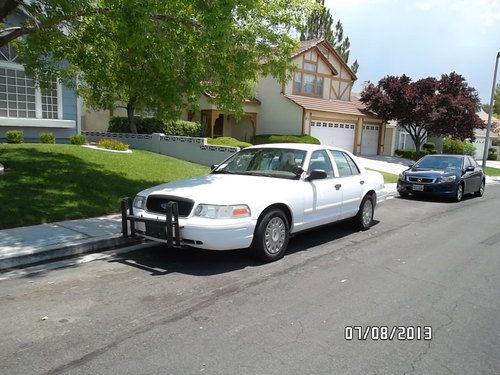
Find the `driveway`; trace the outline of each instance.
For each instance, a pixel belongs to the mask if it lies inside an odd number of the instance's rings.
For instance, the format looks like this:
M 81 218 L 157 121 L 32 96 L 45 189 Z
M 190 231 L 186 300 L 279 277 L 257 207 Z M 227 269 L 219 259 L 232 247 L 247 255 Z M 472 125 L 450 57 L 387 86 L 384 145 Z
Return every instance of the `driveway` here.
M 283 260 L 270 264 L 261 264 L 248 258 L 244 250 L 226 253 L 190 250 L 168 250 L 162 247 L 116 255 L 114 259 L 97 261 L 23 278 L 0 281 L 0 374 L 234 374 L 500 374 L 500 265 L 498 213 L 500 209 L 500 186 L 490 186 L 482 198 L 471 198 L 459 203 L 419 200 L 391 199 L 376 210 L 376 225 L 366 232 L 353 231 L 348 223 L 333 225 L 297 236 L 290 241 L 290 251 Z M 364 331 L 373 326 L 432 327 L 432 340 L 414 339 L 345 339 L 345 327 L 360 327 Z
M 358 156 L 357 159 L 365 168 L 381 171 L 389 173 L 398 174 L 407 169 L 409 164 L 414 164 L 414 160 L 389 156 L 377 155 L 372 156 Z

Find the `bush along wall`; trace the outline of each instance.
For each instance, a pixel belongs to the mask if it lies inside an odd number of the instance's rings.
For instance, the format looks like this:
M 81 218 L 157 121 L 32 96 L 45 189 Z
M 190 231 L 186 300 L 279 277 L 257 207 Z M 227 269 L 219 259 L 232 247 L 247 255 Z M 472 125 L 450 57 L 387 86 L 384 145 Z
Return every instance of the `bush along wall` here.
M 203 137 L 205 133 L 202 125 L 196 122 L 180 120 L 163 121 L 156 118 L 152 118 L 134 117 L 138 133 L 141 134 L 164 133 L 168 135 L 186 136 L 195 137 Z M 112 117 L 108 126 L 108 132 L 115 133 L 131 133 L 127 117 Z
M 13 130 L 6 132 L 6 139 L 7 143 L 16 144 L 24 143 L 24 140 L 23 131 Z
M 443 141 L 443 153 L 448 154 L 468 155 L 473 156 L 475 155 L 476 149 L 475 145 L 470 142 L 466 141 L 462 141 L 458 139 L 452 138 L 445 138 Z
M 309 135 L 284 135 L 266 134 L 261 135 L 257 135 L 251 138 L 250 142 L 254 145 L 272 143 L 297 143 L 316 144 L 320 144 L 320 141 L 316 138 Z

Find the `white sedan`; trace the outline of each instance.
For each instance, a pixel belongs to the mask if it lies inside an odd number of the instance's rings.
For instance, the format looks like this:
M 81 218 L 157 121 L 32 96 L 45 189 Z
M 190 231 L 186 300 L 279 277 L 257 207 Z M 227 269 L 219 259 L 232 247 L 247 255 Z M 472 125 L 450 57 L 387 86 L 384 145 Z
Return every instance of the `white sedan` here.
M 354 218 L 354 223 L 362 230 L 368 229 L 372 223 L 375 205 L 386 198 L 383 178 L 380 173 L 366 170 L 356 162 L 356 158 L 347 151 L 327 146 L 303 144 L 270 144 L 249 147 L 235 154 L 214 168 L 209 175 L 159 185 L 140 192 L 129 204 L 122 207 L 125 236 L 130 233 L 154 240 L 204 249 L 221 250 L 248 248 L 257 256 L 266 261 L 275 261 L 284 255 L 291 234 L 348 218 Z

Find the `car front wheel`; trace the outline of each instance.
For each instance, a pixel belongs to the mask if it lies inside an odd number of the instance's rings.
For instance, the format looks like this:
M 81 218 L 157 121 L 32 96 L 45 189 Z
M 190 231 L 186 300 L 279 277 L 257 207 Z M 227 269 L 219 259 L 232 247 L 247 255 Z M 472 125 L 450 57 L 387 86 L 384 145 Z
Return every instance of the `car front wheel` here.
M 374 214 L 374 204 L 371 196 L 366 196 L 363 200 L 361 204 L 357 215 L 355 219 L 356 226 L 361 230 L 365 230 L 369 229 L 372 223 Z
M 289 237 L 289 223 L 284 213 L 278 209 L 272 209 L 265 213 L 265 215 L 260 219 L 255 232 L 252 246 L 253 254 L 260 259 L 270 263 L 283 257 L 288 245 Z
M 462 200 L 463 196 L 463 190 L 464 186 L 462 182 L 460 182 L 457 188 L 454 199 L 456 202 L 460 202 Z
M 485 182 L 486 181 L 482 180 L 479 190 L 475 192 L 475 196 L 480 197 L 482 197 L 484 193 L 485 186 Z

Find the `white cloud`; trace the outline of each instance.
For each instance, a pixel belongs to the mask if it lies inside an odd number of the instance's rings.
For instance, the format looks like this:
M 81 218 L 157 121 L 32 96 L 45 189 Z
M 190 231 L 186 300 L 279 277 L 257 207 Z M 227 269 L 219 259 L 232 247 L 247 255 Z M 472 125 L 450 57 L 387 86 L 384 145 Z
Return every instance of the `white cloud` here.
M 419 1 L 415 3 L 415 8 L 422 11 L 428 11 L 432 9 L 434 7 L 433 4 L 432 4 L 427 1 Z

